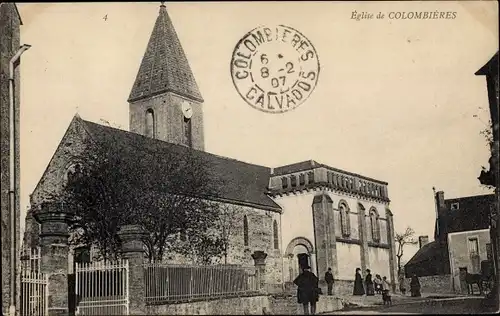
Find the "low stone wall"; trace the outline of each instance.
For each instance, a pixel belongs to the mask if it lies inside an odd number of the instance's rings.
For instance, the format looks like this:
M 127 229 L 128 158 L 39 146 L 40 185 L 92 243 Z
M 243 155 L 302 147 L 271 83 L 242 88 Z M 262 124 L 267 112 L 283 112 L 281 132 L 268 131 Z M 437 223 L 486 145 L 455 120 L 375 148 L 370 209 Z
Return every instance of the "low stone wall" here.
M 223 299 L 219 299 L 163 305 L 150 305 L 145 308 L 148 315 L 262 315 L 266 313 L 278 315 L 298 315 L 303 314 L 303 308 L 301 304 L 298 304 L 296 296 L 283 296 L 260 295 L 256 296 L 239 297 Z M 337 311 L 343 308 L 342 300 L 333 296 L 326 296 L 322 295 L 317 303 L 316 312 L 321 313 Z
M 342 297 L 346 296 L 350 296 L 353 294 L 354 286 L 354 281 L 352 280 L 335 280 L 334 287 L 334 295 Z M 323 288 L 323 294 L 327 294 L 327 287 Z
M 419 281 L 421 286 L 421 292 L 424 293 L 452 294 L 454 291 L 450 273 L 445 275 L 437 275 L 431 276 L 419 277 Z M 410 283 L 411 279 L 407 278 L 405 281 L 405 285 L 408 294 L 410 291 Z
M 238 297 L 232 298 L 208 300 L 182 303 L 176 304 L 150 305 L 146 307 L 146 313 L 149 315 L 263 315 L 263 308 L 270 310 L 270 303 L 268 295 L 260 295 L 258 296 Z
M 271 314 L 280 315 L 303 315 L 304 313 L 302 304 L 299 304 L 296 296 L 280 297 L 274 297 L 270 296 L 269 298 L 270 306 L 269 310 Z M 343 308 L 342 300 L 335 296 L 331 296 L 321 295 L 316 305 L 316 312 L 317 314 L 337 311 Z

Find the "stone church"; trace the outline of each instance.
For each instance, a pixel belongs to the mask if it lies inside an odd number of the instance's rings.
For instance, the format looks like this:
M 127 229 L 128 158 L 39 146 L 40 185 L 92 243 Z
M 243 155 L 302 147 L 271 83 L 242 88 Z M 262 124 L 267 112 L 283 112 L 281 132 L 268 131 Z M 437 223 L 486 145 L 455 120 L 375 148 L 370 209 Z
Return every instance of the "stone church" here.
M 345 291 L 351 292 L 356 267 L 385 276 L 394 281 L 396 276 L 393 216 L 390 210 L 387 183 L 325 165 L 312 160 L 271 168 L 219 156 L 206 152 L 203 121 L 204 101 L 165 6 L 161 5 L 158 16 L 128 100 L 129 106 L 130 132 L 86 121 L 78 116 L 74 117 L 47 168 L 31 196 L 31 210 L 38 208 L 49 193 L 60 188 L 68 172 L 75 164 L 73 158 L 84 150 L 83 145 L 85 139 L 90 139 L 98 145 L 112 142 L 117 151 L 133 144 L 138 151 L 142 148 L 154 149 L 157 153 L 177 151 L 181 148 L 193 151 L 211 161 L 213 175 L 224 181 L 222 202 L 238 209 L 239 234 L 233 239 L 229 254 L 229 263 L 248 265 L 253 265 L 251 254 L 258 250 L 266 252 L 266 283 L 272 288 L 281 289 L 287 285 L 298 275 L 300 264 L 309 264 L 314 272 L 322 278 L 328 267 L 332 267 L 340 291 L 344 290 L 341 284 L 349 284 Z M 38 226 L 30 213 L 27 217 L 27 236 L 36 231 Z M 136 166 L 145 170 L 148 166 Z

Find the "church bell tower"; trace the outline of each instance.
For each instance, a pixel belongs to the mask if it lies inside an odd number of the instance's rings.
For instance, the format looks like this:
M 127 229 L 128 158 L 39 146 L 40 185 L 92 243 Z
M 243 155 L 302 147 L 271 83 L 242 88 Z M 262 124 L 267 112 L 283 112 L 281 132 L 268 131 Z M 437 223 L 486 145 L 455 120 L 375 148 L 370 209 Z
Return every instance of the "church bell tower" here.
M 130 131 L 146 136 L 164 141 L 183 145 L 200 150 L 204 150 L 203 116 L 203 100 L 185 54 L 164 4 L 162 3 L 151 35 L 129 98 Z

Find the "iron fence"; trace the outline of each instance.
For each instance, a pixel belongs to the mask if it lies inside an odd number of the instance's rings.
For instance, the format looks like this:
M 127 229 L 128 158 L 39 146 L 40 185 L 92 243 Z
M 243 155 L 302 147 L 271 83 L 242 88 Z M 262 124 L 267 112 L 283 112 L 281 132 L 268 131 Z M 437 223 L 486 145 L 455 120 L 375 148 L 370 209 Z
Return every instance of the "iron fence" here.
M 254 267 L 248 268 L 239 266 L 221 265 L 209 265 L 205 266 L 189 265 L 172 265 L 160 263 L 149 263 L 145 265 L 145 296 L 147 304 L 169 303 L 179 301 L 208 298 L 236 296 L 246 295 L 257 292 L 258 288 L 255 271 Z

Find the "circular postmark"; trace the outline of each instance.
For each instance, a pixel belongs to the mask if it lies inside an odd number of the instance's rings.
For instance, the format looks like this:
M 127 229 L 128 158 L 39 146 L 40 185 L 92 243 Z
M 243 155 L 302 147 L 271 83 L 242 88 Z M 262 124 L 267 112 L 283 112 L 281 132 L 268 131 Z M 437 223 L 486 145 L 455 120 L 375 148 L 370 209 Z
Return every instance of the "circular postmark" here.
M 246 34 L 237 44 L 233 52 L 231 63 L 231 74 L 233 82 L 240 96 L 250 105 L 259 110 L 270 113 L 282 113 L 294 109 L 304 102 L 313 91 L 317 83 L 320 67 L 319 60 L 315 49 L 311 42 L 300 32 L 288 26 L 279 25 L 275 27 L 257 27 Z

